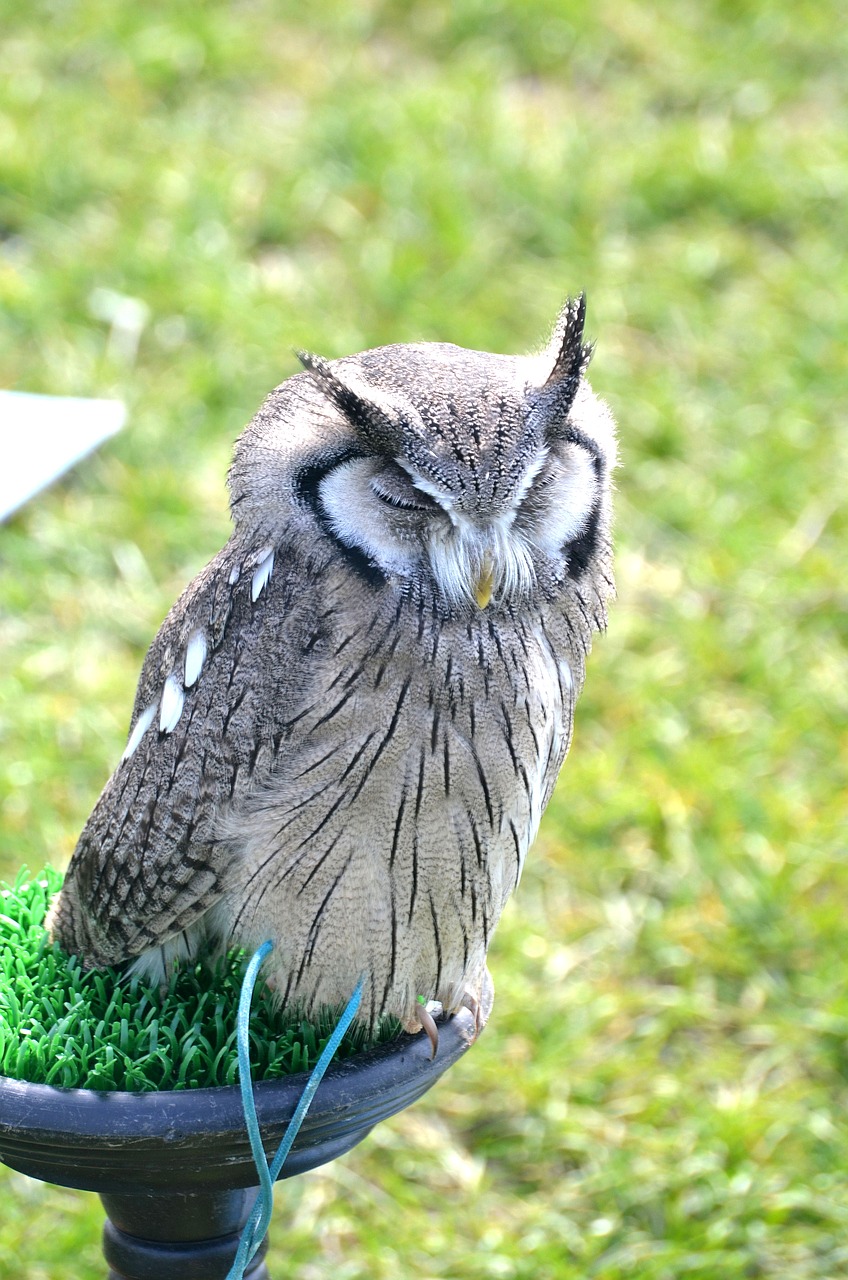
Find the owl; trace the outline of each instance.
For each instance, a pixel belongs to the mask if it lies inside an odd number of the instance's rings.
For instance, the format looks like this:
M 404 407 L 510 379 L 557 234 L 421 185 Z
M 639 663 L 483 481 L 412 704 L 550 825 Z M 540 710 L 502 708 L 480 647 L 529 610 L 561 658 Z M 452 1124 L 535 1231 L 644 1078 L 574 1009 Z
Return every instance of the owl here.
M 126 748 L 83 830 L 48 923 L 53 939 L 89 967 L 123 966 L 161 980 L 174 965 L 223 945 L 254 949 L 270 938 L 267 978 L 278 999 L 305 1011 L 344 1004 L 360 977 L 365 977 L 359 1017 L 372 1027 L 385 1014 L 438 1036 L 425 1002 L 438 1001 L 447 1015 L 465 1005 L 480 1015 L 488 948 L 566 756 L 593 631 L 603 629 L 613 587 L 609 503 L 616 441 L 612 417 L 584 378 L 592 348 L 583 342 L 583 296 L 566 303 L 543 354 L 507 357 L 442 343 L 390 345 L 331 361 L 301 353 L 303 370 L 273 390 L 236 443 L 229 479 L 234 532 L 171 608 L 143 663 Z

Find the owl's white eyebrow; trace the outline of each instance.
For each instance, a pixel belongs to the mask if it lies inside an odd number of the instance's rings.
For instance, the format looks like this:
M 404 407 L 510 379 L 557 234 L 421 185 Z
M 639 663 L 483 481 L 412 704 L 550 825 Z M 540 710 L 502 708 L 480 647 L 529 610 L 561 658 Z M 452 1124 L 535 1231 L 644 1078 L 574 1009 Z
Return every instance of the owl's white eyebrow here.
M 453 523 L 456 523 L 453 512 L 454 501 L 451 495 L 422 477 L 408 465 L 404 459 L 398 457 L 393 460 L 409 476 L 413 486 L 435 500 L 450 517 Z
M 549 456 L 549 449 L 544 445 L 539 451 L 534 461 L 530 464 L 516 487 L 512 505 L 514 510 L 520 505 L 536 477 Z

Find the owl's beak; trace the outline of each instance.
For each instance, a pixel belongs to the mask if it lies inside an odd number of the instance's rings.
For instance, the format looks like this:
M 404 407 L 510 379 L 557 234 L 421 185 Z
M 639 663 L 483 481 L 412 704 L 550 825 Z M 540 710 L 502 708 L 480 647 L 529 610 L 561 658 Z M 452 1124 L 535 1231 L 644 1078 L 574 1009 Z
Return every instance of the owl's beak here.
M 494 567 L 491 555 L 487 553 L 484 557 L 479 576 L 474 593 L 477 604 L 481 609 L 485 609 L 491 601 L 493 588 L 493 573 Z

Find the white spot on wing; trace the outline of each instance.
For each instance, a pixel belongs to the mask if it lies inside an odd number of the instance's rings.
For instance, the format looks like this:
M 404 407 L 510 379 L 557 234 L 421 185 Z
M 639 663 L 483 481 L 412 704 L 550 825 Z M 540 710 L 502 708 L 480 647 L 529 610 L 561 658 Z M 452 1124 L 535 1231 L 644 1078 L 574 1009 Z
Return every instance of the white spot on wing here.
M 270 578 L 274 563 L 274 551 L 272 547 L 266 551 L 263 558 L 253 574 L 251 586 L 251 594 L 252 602 L 256 601 Z
M 184 684 L 186 688 L 190 688 L 196 683 L 207 655 L 207 643 L 204 633 L 198 629 L 190 638 L 187 646 L 185 658 Z
M 144 734 L 152 723 L 155 715 L 157 704 L 153 703 L 143 710 L 139 716 L 131 733 L 122 757 L 123 760 L 128 759 L 136 750 Z
M 241 567 L 236 563 L 232 568 L 229 575 L 228 581 L 230 585 L 235 585 L 239 580 L 241 572 Z
M 163 689 L 159 725 L 160 732 L 169 733 L 173 731 L 180 717 L 184 703 L 184 694 L 180 679 L 174 674 L 170 674 L 166 680 Z
M 563 687 L 570 690 L 573 689 L 573 675 L 570 665 L 566 659 L 560 659 L 558 665 L 561 679 Z

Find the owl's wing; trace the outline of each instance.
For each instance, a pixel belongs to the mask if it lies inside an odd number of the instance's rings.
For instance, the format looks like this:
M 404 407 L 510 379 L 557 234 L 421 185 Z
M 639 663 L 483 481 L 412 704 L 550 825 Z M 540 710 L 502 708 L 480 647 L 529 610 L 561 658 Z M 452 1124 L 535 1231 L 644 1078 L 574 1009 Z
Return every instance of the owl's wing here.
M 228 848 L 215 839 L 214 819 L 234 800 L 270 773 L 291 719 L 310 687 L 308 655 L 321 625 L 314 574 L 294 573 L 284 556 L 267 548 L 247 553 L 232 541 L 196 578 L 172 608 L 149 650 L 140 678 L 125 755 L 105 787 L 78 841 L 50 927 L 59 944 L 94 965 L 118 964 L 187 929 L 218 899 Z

